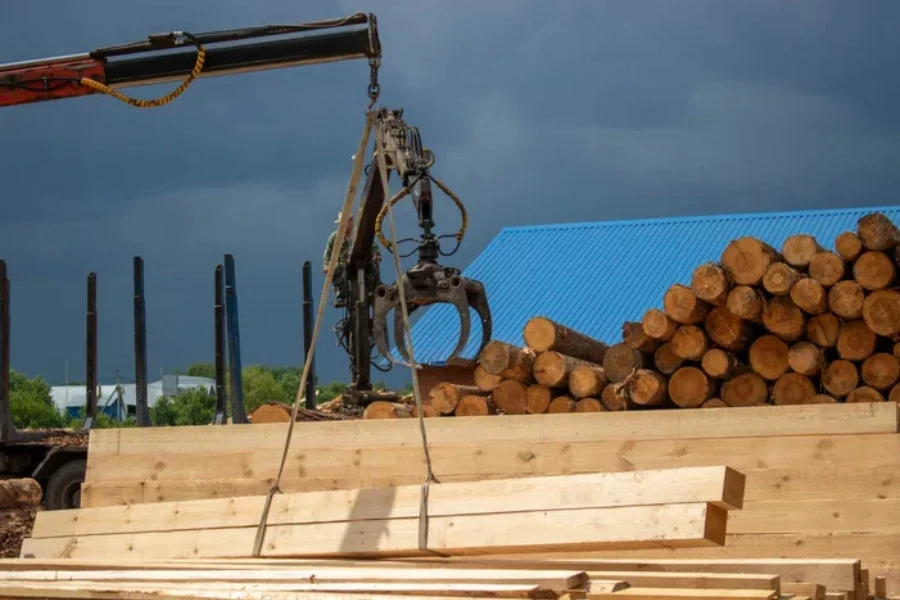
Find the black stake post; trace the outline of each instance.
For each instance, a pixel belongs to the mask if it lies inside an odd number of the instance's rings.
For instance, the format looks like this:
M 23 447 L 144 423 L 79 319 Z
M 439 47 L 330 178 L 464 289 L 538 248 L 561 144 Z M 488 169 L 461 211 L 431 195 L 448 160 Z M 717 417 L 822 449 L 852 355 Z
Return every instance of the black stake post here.
M 86 332 L 86 412 L 82 427 L 84 429 L 92 429 L 96 423 L 97 415 L 97 311 L 96 285 L 97 277 L 92 271 L 88 277 Z
M 215 270 L 215 292 L 214 317 L 215 349 L 216 407 L 213 424 L 227 424 L 227 411 L 225 387 L 225 320 L 224 297 L 224 269 L 222 265 L 218 265 Z
M 226 254 L 224 258 L 225 292 L 228 342 L 229 350 L 229 360 L 231 388 L 232 424 L 249 424 L 244 405 L 242 382 L 242 366 L 240 352 L 240 345 L 238 300 L 236 286 L 235 261 L 232 254 Z
M 134 327 L 136 398 L 136 420 L 138 427 L 151 427 L 151 422 L 148 402 L 147 389 L 146 331 L 146 320 L 144 290 L 144 276 L 143 259 L 137 255 L 133 260 L 134 290 Z
M 10 368 L 9 351 L 10 329 L 10 287 L 7 275 L 7 266 L 5 260 L 0 260 L 0 354 L 0 399 L 0 437 L 0 441 L 9 441 L 15 436 L 15 429 L 12 421 L 9 398 L 9 380 Z
M 305 407 L 310 410 L 315 409 L 317 405 L 315 371 L 315 364 L 314 359 L 311 355 L 311 351 L 313 328 L 313 307 L 311 261 L 305 261 L 303 265 L 303 321 L 304 343 L 304 360 L 310 362 L 309 374 L 306 384 L 305 403 Z

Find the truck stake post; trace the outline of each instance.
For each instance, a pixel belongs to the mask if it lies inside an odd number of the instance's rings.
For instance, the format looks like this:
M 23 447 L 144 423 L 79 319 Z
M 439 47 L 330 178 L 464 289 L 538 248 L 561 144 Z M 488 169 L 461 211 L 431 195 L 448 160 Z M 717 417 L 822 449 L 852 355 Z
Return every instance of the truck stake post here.
M 97 309 L 96 285 L 97 281 L 97 274 L 93 272 L 88 275 L 87 309 L 86 324 L 86 410 L 82 428 L 90 430 L 96 424 L 97 414 Z
M 225 320 L 224 297 L 224 274 L 222 265 L 218 265 L 215 269 L 214 320 L 215 384 L 216 407 L 213 424 L 222 425 L 227 424 L 227 413 L 225 389 Z
M 149 411 L 147 391 L 146 330 L 146 317 L 144 293 L 144 276 L 143 259 L 137 255 L 133 260 L 134 288 L 134 329 L 135 361 L 136 419 L 138 427 L 148 427 L 152 425 Z

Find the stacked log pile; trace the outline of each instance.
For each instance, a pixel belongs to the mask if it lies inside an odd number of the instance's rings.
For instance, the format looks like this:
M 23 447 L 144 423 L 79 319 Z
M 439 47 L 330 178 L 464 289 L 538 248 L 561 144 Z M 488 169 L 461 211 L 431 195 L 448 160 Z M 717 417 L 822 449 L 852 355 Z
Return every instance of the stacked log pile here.
M 663 295 L 661 308 L 649 308 L 638 321 L 623 323 L 621 340 L 610 345 L 541 316 L 533 317 L 523 328 L 524 348 L 494 340 L 480 354 L 474 388 L 444 385 L 428 401 L 436 415 L 475 415 L 612 411 L 668 408 L 735 407 L 821 403 L 900 401 L 900 295 L 897 272 L 900 267 L 900 229 L 880 212 L 859 218 L 855 231 L 846 231 L 836 238 L 832 252 L 808 233 L 790 236 L 779 250 L 754 237 L 743 237 L 729 242 L 718 261 L 697 265 L 689 282 L 674 282 Z

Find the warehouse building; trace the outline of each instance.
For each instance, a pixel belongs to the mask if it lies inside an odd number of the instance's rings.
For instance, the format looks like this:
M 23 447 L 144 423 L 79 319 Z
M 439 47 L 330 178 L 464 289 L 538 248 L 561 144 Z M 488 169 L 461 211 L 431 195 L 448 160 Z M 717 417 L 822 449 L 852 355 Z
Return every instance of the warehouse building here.
M 661 308 L 665 291 L 674 283 L 690 284 L 693 270 L 702 263 L 719 260 L 727 244 L 735 238 L 752 235 L 780 249 L 788 236 L 803 233 L 814 235 L 824 249 L 833 250 L 834 240 L 843 231 L 855 231 L 857 219 L 870 212 L 880 212 L 900 223 L 900 205 L 862 208 L 761 213 L 559 224 L 504 228 L 462 274 L 485 283 L 493 317 L 493 338 L 517 345 L 524 345 L 522 330 L 532 316 L 544 316 L 610 344 L 621 341 L 621 327 L 625 321 L 639 321 L 649 308 Z M 461 356 L 468 361 L 455 366 L 442 362 L 453 351 L 459 334 L 458 318 L 453 307 L 435 306 L 422 316 L 413 327 L 413 339 L 417 362 L 435 366 L 424 370 L 420 376 L 424 390 L 440 381 L 469 382 L 481 331 L 474 312 L 470 340 Z

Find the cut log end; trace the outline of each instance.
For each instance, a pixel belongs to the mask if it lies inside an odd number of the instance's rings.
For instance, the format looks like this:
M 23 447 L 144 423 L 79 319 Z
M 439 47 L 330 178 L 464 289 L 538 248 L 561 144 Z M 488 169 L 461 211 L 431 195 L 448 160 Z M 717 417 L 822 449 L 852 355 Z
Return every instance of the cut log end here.
M 412 418 L 413 414 L 413 410 L 410 405 L 401 403 L 394 403 L 386 401 L 375 401 L 368 405 L 364 411 L 363 416 L 364 419 L 383 419 Z
M 862 379 L 867 386 L 883 392 L 888 390 L 894 386 L 900 379 L 900 362 L 892 353 L 883 353 L 879 352 L 872 355 L 865 360 L 862 365 L 860 370 Z
M 571 413 L 575 411 L 576 404 L 573 398 L 566 396 L 560 396 L 553 399 L 550 404 L 547 412 L 551 414 Z
M 830 313 L 827 313 L 810 318 L 807 325 L 807 339 L 821 348 L 831 348 L 836 345 L 840 329 L 840 322 L 836 316 Z
M 573 397 L 577 399 L 585 397 L 598 397 L 609 382 L 602 368 L 581 365 L 575 368 L 569 377 L 569 390 Z
M 814 279 L 809 277 L 804 277 L 799 280 L 791 290 L 790 295 L 791 299 L 801 310 L 810 315 L 817 315 L 825 313 L 829 307 L 827 290 L 821 283 Z
M 523 337 L 527 346 L 537 352 L 554 351 L 578 359 L 597 364 L 601 364 L 608 349 L 608 345 L 583 333 L 547 318 L 538 316 L 531 319 L 526 323 L 523 333 Z
M 854 279 L 864 288 L 869 291 L 875 291 L 887 288 L 896 280 L 896 266 L 891 258 L 885 253 L 873 251 L 866 251 L 855 262 L 853 268 Z
M 696 268 L 692 274 L 691 289 L 698 298 L 709 303 L 716 304 L 721 300 L 725 299 L 729 291 L 730 283 L 727 275 L 724 269 L 715 263 L 706 263 Z
M 761 323 L 764 304 L 765 304 L 763 295 L 758 289 L 750 286 L 736 286 L 729 293 L 726 302 L 726 308 L 728 312 L 746 321 L 757 323 Z
M 773 335 L 765 335 L 756 339 L 751 346 L 749 352 L 750 367 L 764 379 L 770 381 L 775 381 L 787 372 L 790 367 L 789 360 L 789 347 L 783 340 Z
M 843 279 L 847 273 L 847 265 L 843 258 L 834 252 L 827 251 L 823 251 L 818 253 L 814 256 L 809 264 L 808 270 L 809 276 L 825 287 L 830 287 Z
M 630 399 L 634 404 L 641 406 L 658 406 L 664 403 L 667 398 L 667 380 L 663 375 L 655 371 L 647 369 L 639 369 L 627 385 Z
M 749 372 L 737 376 L 723 383 L 721 390 L 721 397 L 725 404 L 731 407 L 748 407 L 766 403 L 768 396 L 768 387 L 765 380 L 758 374 L 754 372 Z
M 458 401 L 465 395 L 483 395 L 487 393 L 474 386 L 459 385 L 447 382 L 441 382 L 436 385 L 430 390 L 428 401 L 431 406 L 441 414 L 452 414 L 455 410 Z
M 861 312 L 863 319 L 869 328 L 877 334 L 894 339 L 900 337 L 900 293 L 894 290 L 880 290 L 871 293 L 864 299 Z
M 664 311 L 657 309 L 650 309 L 645 313 L 641 324 L 643 332 L 649 337 L 661 341 L 669 341 L 673 337 L 678 326 Z
M 763 312 L 763 324 L 768 331 L 789 343 L 799 340 L 805 334 L 806 324 L 806 318 L 800 309 L 789 296 L 778 296 L 766 303 Z
M 809 378 L 801 373 L 793 372 L 784 375 L 775 382 L 772 392 L 772 400 L 775 405 L 792 405 L 807 404 L 811 403 L 816 394 L 815 386 Z
M 884 396 L 876 389 L 866 386 L 861 386 L 853 390 L 846 398 L 845 402 L 850 403 L 875 402 L 885 402 L 886 400 Z
M 647 362 L 646 355 L 632 348 L 623 343 L 612 345 L 606 354 L 602 366 L 605 374 L 609 381 L 614 382 L 622 382 L 636 370 L 645 367 Z
M 706 333 L 712 343 L 724 349 L 734 352 L 744 350 L 752 340 L 753 334 L 750 324 L 746 321 L 723 308 L 717 307 L 709 312 L 704 323 Z
M 857 234 L 862 245 L 869 250 L 878 251 L 886 251 L 891 249 L 900 243 L 900 231 L 888 217 L 882 213 L 870 213 L 859 219 L 857 223 Z
M 535 355 L 534 351 L 528 348 L 521 348 L 499 340 L 492 340 L 483 348 L 479 358 L 479 363 L 488 373 L 500 376 L 504 379 L 514 379 L 523 383 L 528 383 L 531 378 Z
M 758 239 L 751 237 L 742 237 L 730 242 L 723 252 L 720 262 L 734 283 L 738 285 L 758 285 L 771 264 L 782 259 L 780 255 L 774 248 Z
M 822 368 L 825 363 L 825 359 L 821 348 L 810 342 L 801 341 L 792 345 L 789 350 L 788 360 L 790 368 L 795 372 L 810 377 L 818 376 Z
M 835 241 L 835 249 L 837 253 L 844 261 L 849 262 L 855 261 L 857 257 L 861 254 L 863 247 L 861 240 L 856 233 L 849 231 L 839 234 Z
M 527 389 L 524 384 L 515 380 L 504 380 L 500 384 L 494 391 L 492 397 L 497 408 L 503 413 L 508 415 L 527 414 Z
M 534 362 L 533 371 L 533 377 L 538 383 L 551 388 L 558 388 L 567 387 L 570 375 L 578 366 L 597 366 L 592 363 L 574 358 L 555 351 L 548 351 L 540 353 Z
M 473 395 L 462 397 L 457 404 L 454 414 L 458 417 L 481 416 L 488 416 L 496 412 L 487 398 L 483 396 L 478 396 Z
M 499 385 L 503 378 L 499 375 L 491 374 L 481 366 L 479 364 L 475 369 L 473 374 L 475 385 L 481 390 L 487 392 L 491 392 Z
M 877 336 L 868 326 L 864 320 L 859 319 L 842 323 L 840 329 L 836 346 L 839 356 L 844 359 L 852 361 L 862 361 L 874 353 L 877 341 Z
M 666 375 L 670 375 L 676 371 L 684 362 L 674 351 L 671 343 L 663 343 L 654 354 L 654 365 L 658 371 Z
M 553 394 L 550 388 L 540 384 L 531 384 L 526 391 L 526 412 L 533 414 L 541 414 L 547 412 L 553 399 Z
M 692 325 L 700 323 L 704 320 L 712 305 L 698 298 L 690 288 L 680 284 L 673 284 L 666 292 L 663 299 L 665 312 L 676 322 L 680 324 Z
M 845 397 L 856 388 L 859 382 L 859 373 L 857 367 L 853 362 L 842 359 L 838 359 L 828 364 L 823 371 L 821 379 L 822 385 L 830 395 L 837 398 L 841 398 Z
M 777 262 L 770 265 L 763 277 L 762 283 L 764 288 L 770 293 L 776 296 L 784 296 L 788 295 L 793 287 L 800 280 L 800 274 L 796 269 L 785 263 Z
M 643 352 L 654 352 L 658 347 L 660 342 L 645 333 L 641 323 L 628 321 L 622 325 L 622 341 L 628 346 Z
M 806 234 L 798 234 L 790 236 L 786 239 L 782 247 L 782 254 L 786 262 L 793 267 L 804 268 L 808 266 L 816 254 L 824 249 L 818 243 L 814 236 Z
M 720 348 L 712 348 L 705 353 L 702 359 L 701 364 L 702 369 L 711 377 L 718 379 L 725 379 L 732 375 L 738 364 L 736 357 L 732 354 Z
M 601 403 L 596 398 L 582 398 L 575 403 L 575 412 L 605 412 L 605 409 Z
M 681 368 L 672 375 L 669 382 L 669 394 L 673 402 L 681 408 L 695 408 L 700 406 L 711 397 L 714 391 L 713 381 L 699 368 L 691 366 Z
M 852 280 L 839 281 L 828 291 L 828 301 L 831 312 L 842 319 L 847 320 L 857 319 L 861 317 L 865 298 L 865 292 L 861 285 L 857 282 Z
M 711 398 L 705 402 L 701 406 L 701 408 L 727 408 L 728 406 L 722 399 L 718 398 Z
M 704 330 L 697 326 L 691 325 L 683 325 L 678 328 L 670 343 L 672 350 L 678 357 L 686 360 L 699 361 L 709 347 L 709 339 Z

